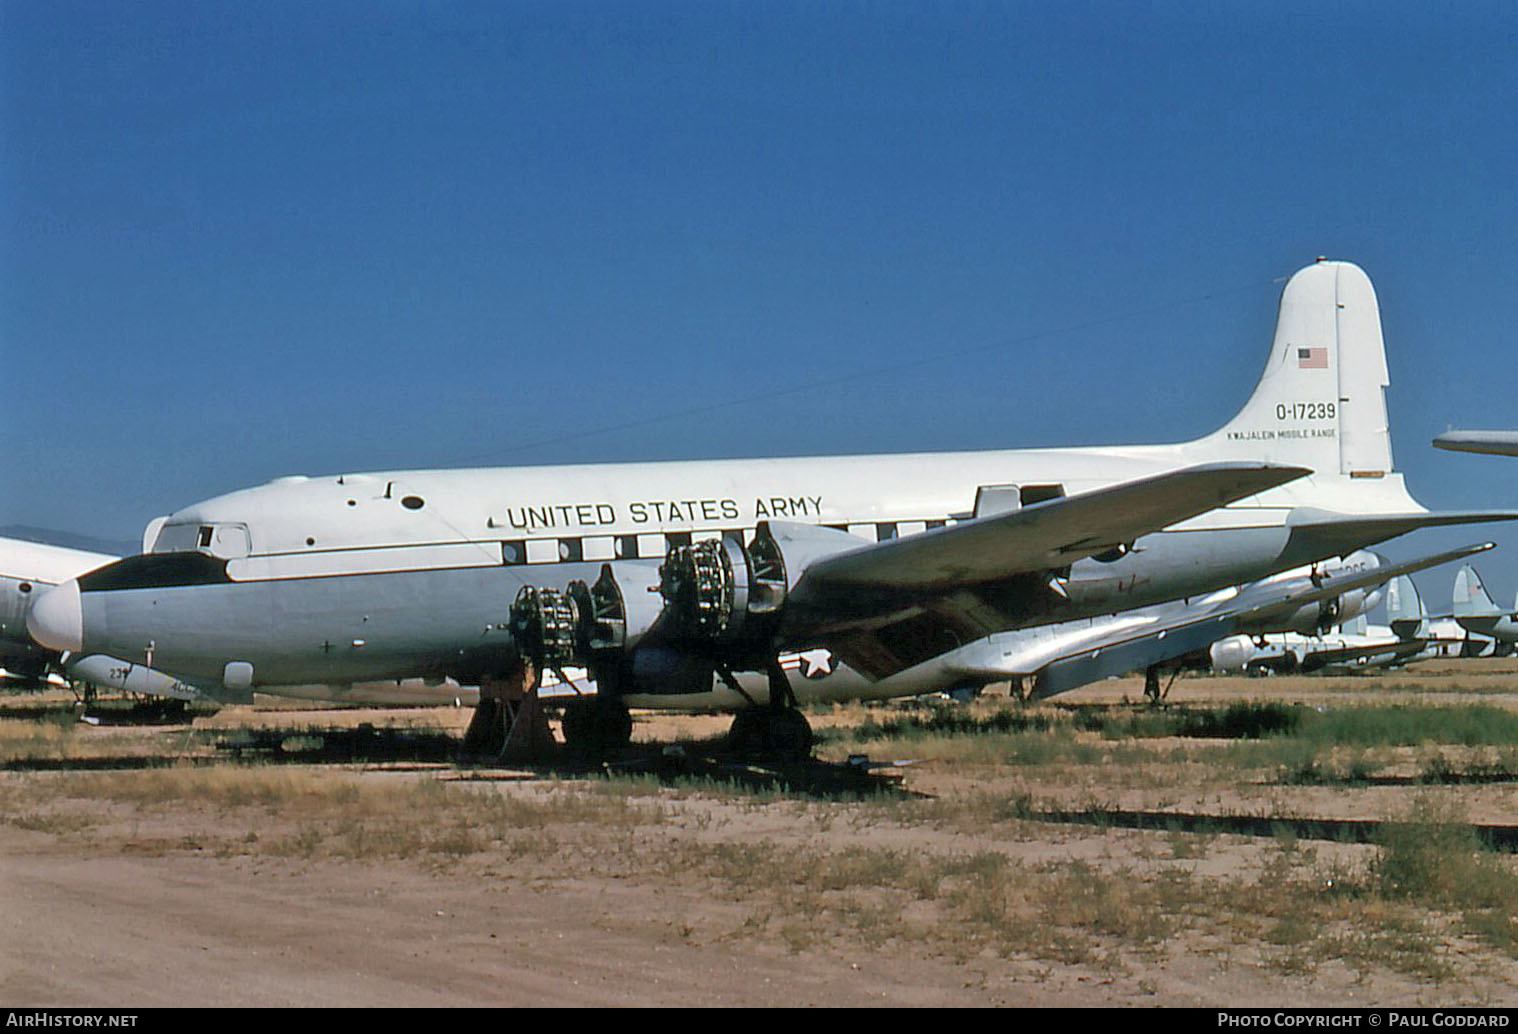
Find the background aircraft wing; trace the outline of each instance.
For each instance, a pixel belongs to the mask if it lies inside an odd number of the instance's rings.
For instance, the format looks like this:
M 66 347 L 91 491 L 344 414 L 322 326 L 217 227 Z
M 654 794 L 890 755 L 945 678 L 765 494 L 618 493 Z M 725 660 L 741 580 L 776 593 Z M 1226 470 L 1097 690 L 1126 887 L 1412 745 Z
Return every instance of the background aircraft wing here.
M 1450 431 L 1433 439 L 1433 446 L 1446 450 L 1501 455 L 1518 456 L 1518 431 Z
M 1326 576 L 1318 587 L 1264 585 L 1248 589 L 1229 599 L 1206 607 L 1180 608 L 1174 616 L 1141 626 L 1124 625 L 1107 634 L 1095 632 L 1056 656 L 1041 655 L 1037 667 L 997 664 L 995 654 L 987 652 L 980 663 L 970 662 L 955 666 L 966 677 L 989 679 L 1035 676 L 1034 695 L 1042 697 L 1186 656 L 1278 611 L 1284 613 L 1358 589 L 1380 584 L 1392 578 L 1489 550 L 1495 545 L 1487 542 L 1351 575 Z
M 1327 667 L 1372 658 L 1386 656 L 1389 663 L 1394 663 L 1414 656 L 1427 647 L 1429 641 L 1425 639 L 1389 639 L 1384 642 L 1354 646 L 1342 646 L 1308 651 L 1301 659 L 1299 670 L 1307 674 Z

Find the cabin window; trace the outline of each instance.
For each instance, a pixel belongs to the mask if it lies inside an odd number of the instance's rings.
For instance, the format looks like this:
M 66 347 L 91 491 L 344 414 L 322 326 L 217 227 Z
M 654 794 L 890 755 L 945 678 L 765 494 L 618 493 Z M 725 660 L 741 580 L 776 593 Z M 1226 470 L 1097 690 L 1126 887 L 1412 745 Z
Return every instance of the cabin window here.
M 520 565 L 526 562 L 526 553 L 525 542 L 519 541 L 505 541 L 501 542 L 502 564 L 509 566 Z
M 536 539 L 526 541 L 526 561 L 532 564 L 553 563 L 559 560 L 559 543 L 557 539 Z
M 615 549 L 614 540 L 609 536 L 590 536 L 581 540 L 582 554 L 581 559 L 589 561 L 601 561 L 615 559 L 617 555 Z

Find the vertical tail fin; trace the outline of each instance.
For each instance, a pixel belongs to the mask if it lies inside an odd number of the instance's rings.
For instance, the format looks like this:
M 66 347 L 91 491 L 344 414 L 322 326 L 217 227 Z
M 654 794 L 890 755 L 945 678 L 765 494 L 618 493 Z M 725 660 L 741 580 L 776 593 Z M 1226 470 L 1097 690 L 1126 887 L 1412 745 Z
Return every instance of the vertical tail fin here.
M 1400 575 L 1388 581 L 1386 595 L 1388 622 L 1394 633 L 1401 639 L 1418 638 L 1426 634 L 1425 609 L 1411 577 Z
M 1369 279 L 1359 267 L 1347 262 L 1321 261 L 1294 274 L 1283 289 L 1271 354 L 1256 389 L 1241 411 L 1226 426 L 1199 442 L 1230 458 L 1250 458 L 1310 467 L 1322 475 L 1377 479 L 1392 473 L 1393 465 L 1384 392 L 1389 383 L 1377 297 Z
M 1456 618 L 1469 617 L 1495 617 L 1503 614 L 1486 590 L 1479 575 L 1471 565 L 1463 565 L 1457 573 L 1453 589 L 1452 609 Z

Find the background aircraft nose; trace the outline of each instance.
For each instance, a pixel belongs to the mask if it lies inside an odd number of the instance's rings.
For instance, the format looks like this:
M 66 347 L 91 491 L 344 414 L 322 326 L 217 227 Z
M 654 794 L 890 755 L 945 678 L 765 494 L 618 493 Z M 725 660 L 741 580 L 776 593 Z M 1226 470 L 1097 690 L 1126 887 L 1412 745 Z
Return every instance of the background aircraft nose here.
M 61 651 L 79 651 L 82 647 L 82 609 L 79 585 L 76 580 L 68 580 L 43 593 L 33 602 L 27 617 L 27 628 L 33 639 L 44 647 Z

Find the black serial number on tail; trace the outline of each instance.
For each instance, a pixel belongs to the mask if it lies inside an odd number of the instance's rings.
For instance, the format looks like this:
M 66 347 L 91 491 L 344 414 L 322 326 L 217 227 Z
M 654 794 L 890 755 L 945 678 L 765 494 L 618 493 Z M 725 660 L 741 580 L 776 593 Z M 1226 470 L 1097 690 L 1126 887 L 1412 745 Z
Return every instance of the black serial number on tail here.
M 1275 408 L 1277 419 L 1281 421 L 1307 419 L 1313 420 L 1324 419 L 1336 419 L 1336 402 L 1298 402 L 1278 404 Z

